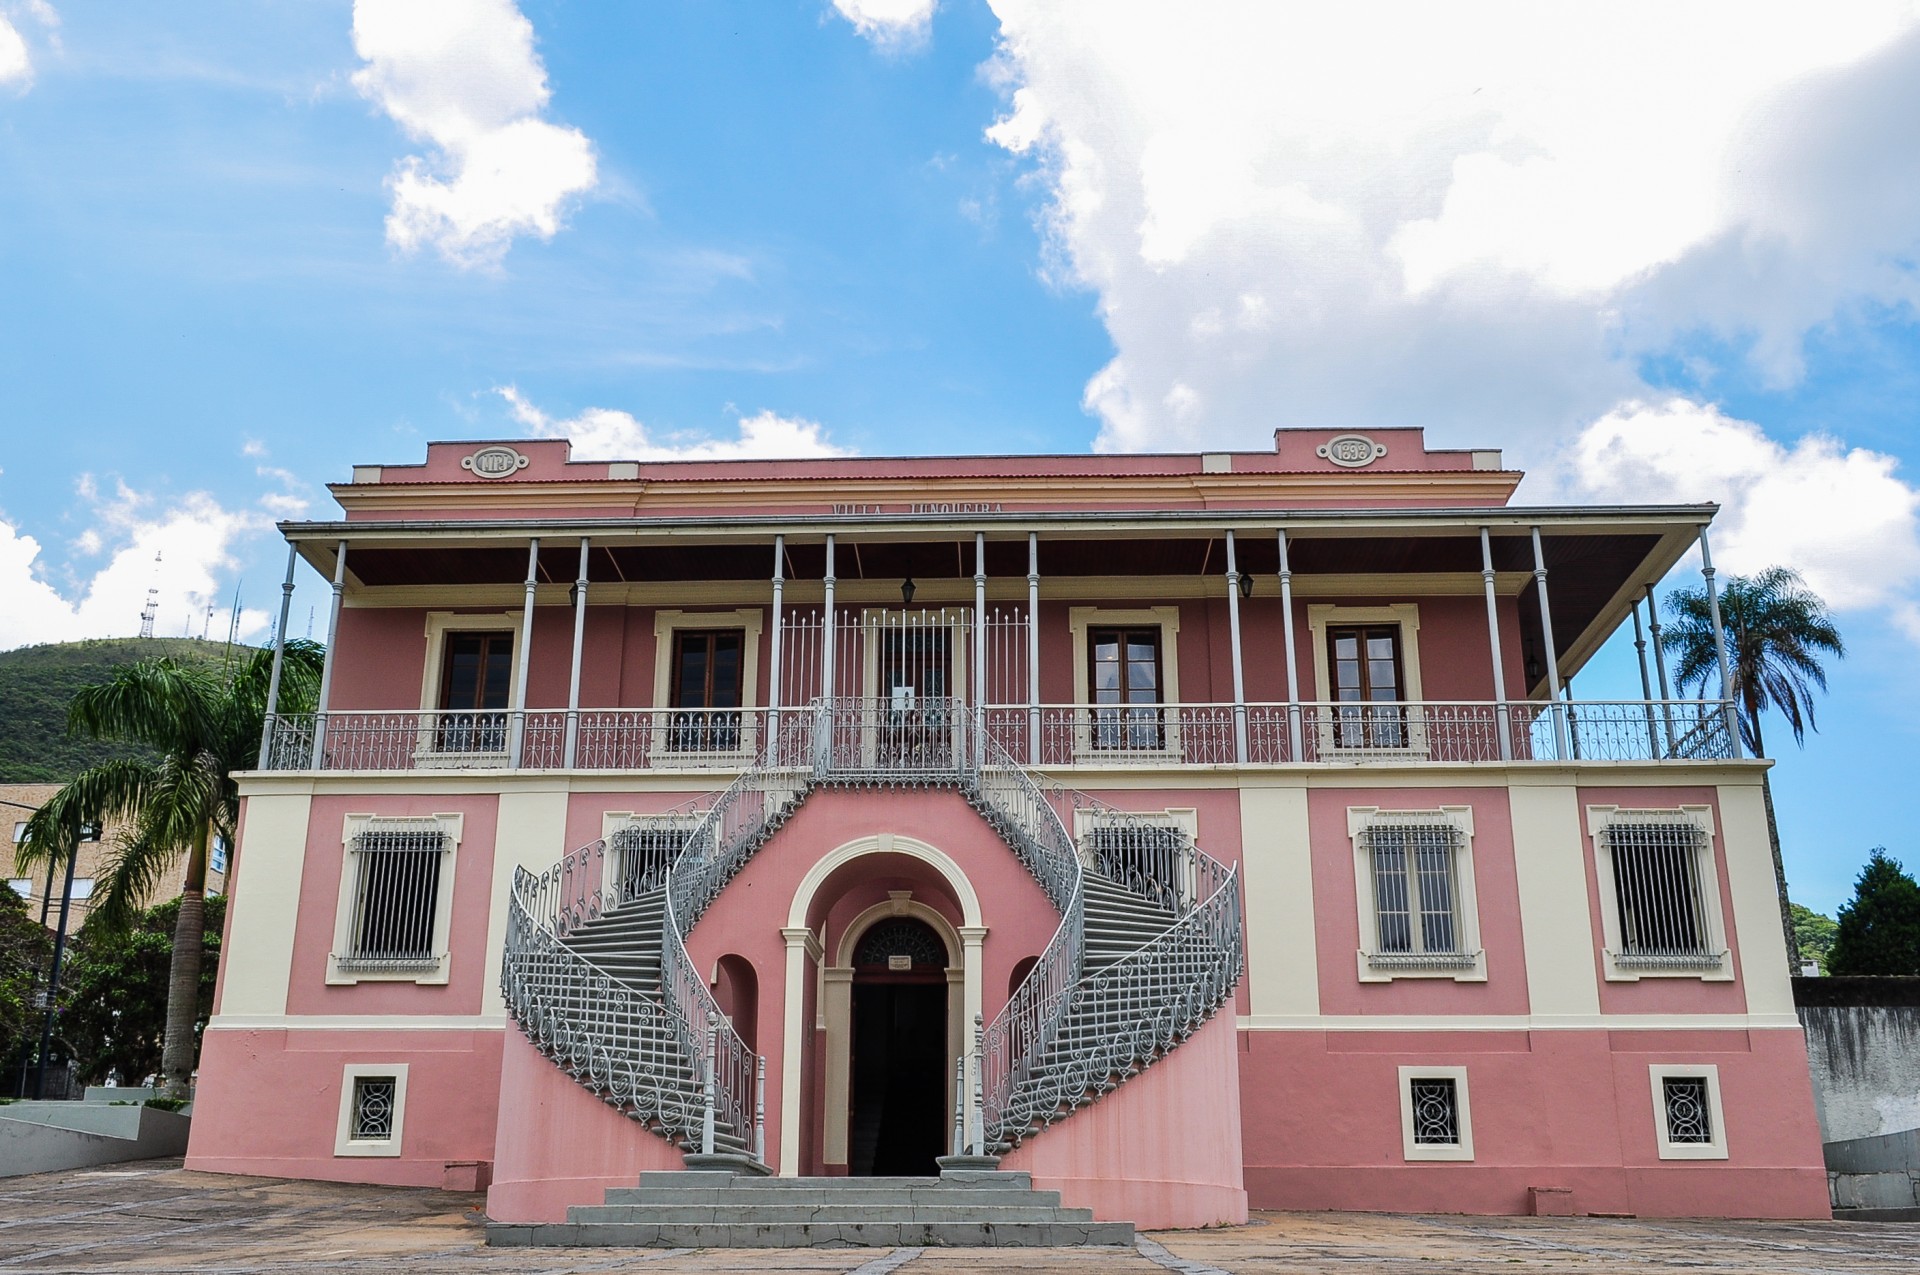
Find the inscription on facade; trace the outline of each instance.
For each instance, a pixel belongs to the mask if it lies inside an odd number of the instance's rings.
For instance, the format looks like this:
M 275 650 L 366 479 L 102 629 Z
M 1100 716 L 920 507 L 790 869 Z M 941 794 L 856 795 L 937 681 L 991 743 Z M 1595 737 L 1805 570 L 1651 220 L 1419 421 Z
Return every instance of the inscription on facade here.
M 904 513 L 919 515 L 968 515 L 1005 513 L 1004 502 L 959 501 L 955 502 L 914 502 L 902 504 L 862 503 L 833 503 L 830 511 L 835 515 L 851 515 L 856 516 Z
M 491 446 L 480 449 L 461 460 L 461 467 L 472 472 L 478 477 L 493 479 L 510 477 L 529 465 L 530 459 L 509 446 Z
M 1386 454 L 1387 448 L 1364 435 L 1347 434 L 1335 437 L 1316 449 L 1317 455 L 1339 466 L 1353 468 L 1366 466 Z

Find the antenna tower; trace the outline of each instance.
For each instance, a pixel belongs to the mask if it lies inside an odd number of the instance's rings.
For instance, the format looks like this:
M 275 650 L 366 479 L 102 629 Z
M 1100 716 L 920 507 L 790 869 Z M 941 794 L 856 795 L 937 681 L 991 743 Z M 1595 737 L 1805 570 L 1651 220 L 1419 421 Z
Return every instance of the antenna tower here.
M 146 594 L 146 599 L 140 618 L 139 638 L 153 639 L 157 610 L 158 589 L 157 584 L 149 587 Z M 157 551 L 155 557 L 155 576 L 157 577 L 162 554 Z

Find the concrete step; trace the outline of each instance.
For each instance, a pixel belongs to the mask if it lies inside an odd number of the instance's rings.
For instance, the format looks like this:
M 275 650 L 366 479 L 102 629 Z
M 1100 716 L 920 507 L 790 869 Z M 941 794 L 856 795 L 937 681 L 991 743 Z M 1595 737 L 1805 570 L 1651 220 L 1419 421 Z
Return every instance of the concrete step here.
M 1008 1190 L 1032 1190 L 1031 1174 L 1025 1171 L 997 1170 L 959 1171 L 938 1176 L 789 1176 L 745 1178 L 726 1173 L 689 1170 L 649 1170 L 641 1172 L 639 1187 L 701 1187 L 740 1190 L 775 1190 L 862 1189 L 904 1190 L 917 1189 L 959 1190 L 985 1189 Z
M 938 1222 L 716 1223 L 567 1223 L 525 1226 L 491 1223 L 487 1227 L 488 1243 L 493 1246 L 584 1247 L 766 1248 L 925 1247 L 1068 1247 L 1091 1246 L 1132 1247 L 1135 1229 L 1127 1222 Z
M 567 1211 L 569 1223 L 860 1223 L 864 1222 L 927 1223 L 993 1223 L 1092 1222 L 1092 1211 L 1035 1205 L 989 1205 L 921 1203 L 891 1203 L 840 1204 L 831 1202 L 775 1204 L 665 1204 L 574 1206 Z
M 933 1186 L 902 1188 L 868 1188 L 857 1185 L 825 1187 L 817 1191 L 792 1189 L 766 1185 L 781 1179 L 755 1179 L 756 1185 L 727 1187 L 648 1187 L 609 1188 L 605 1193 L 606 1206 L 716 1206 L 739 1207 L 897 1206 L 902 1203 L 950 1206 L 957 1191 L 965 1190 L 964 1206 L 1061 1208 L 1059 1192 L 1010 1188 Z M 866 1179 L 842 1179 L 852 1184 Z

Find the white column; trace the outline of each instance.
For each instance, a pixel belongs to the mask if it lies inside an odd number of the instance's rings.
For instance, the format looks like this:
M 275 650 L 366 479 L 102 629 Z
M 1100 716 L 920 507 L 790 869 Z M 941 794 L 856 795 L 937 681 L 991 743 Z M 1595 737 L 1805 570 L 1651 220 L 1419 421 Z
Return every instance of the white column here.
M 275 631 L 275 640 L 257 768 L 263 770 L 268 769 L 278 715 L 278 697 L 282 673 L 287 624 L 294 587 L 297 553 L 295 546 L 290 543 L 278 621 Z
M 1029 762 L 1037 766 L 1041 761 L 1041 741 L 1042 719 L 1040 707 L 1040 674 L 1039 584 L 1037 531 L 1028 534 L 1029 568 L 1027 578 L 1028 594 L 1027 647 L 1029 722 Z
M 582 536 L 574 598 L 574 626 L 571 657 L 569 690 L 564 752 L 564 767 L 570 770 L 576 766 L 579 719 L 579 707 L 585 620 L 588 597 L 590 539 Z
M 1277 534 L 1283 641 L 1288 707 L 1290 761 L 1304 761 L 1303 735 L 1301 717 L 1288 539 L 1285 529 L 1281 527 Z
M 800 1133 L 804 1101 L 801 1074 L 805 1052 L 815 1033 L 804 1009 L 809 959 L 819 960 L 822 952 L 818 941 L 807 928 L 781 928 L 785 952 L 783 1033 L 780 1084 L 781 1103 L 778 1171 L 781 1176 L 797 1176 L 800 1170 Z
M 962 1027 L 958 1051 L 963 1057 L 974 1049 L 974 1022 L 983 1012 L 983 944 L 989 928 L 982 926 L 961 926 L 957 929 L 963 945 Z M 974 1085 L 963 1083 L 963 1127 L 970 1131 L 976 1127 L 979 1115 Z
M 509 767 L 518 768 L 523 764 L 522 749 L 525 733 L 525 704 L 532 626 L 537 585 L 539 538 L 531 538 L 524 596 L 523 613 L 516 653 L 516 673 L 510 707 Z
M 1731 673 L 1716 581 L 1716 573 L 1711 561 L 1707 529 L 1703 524 L 1698 532 L 1702 556 L 1702 573 L 1705 583 L 1721 681 L 1721 694 L 1731 757 L 1738 758 L 1742 755 L 1742 744 L 1734 708 Z
M 1560 702 L 1561 686 L 1557 662 L 1557 651 L 1553 635 L 1547 586 L 1547 576 L 1539 527 L 1535 525 L 1531 530 L 1534 569 L 1550 695 L 1548 711 L 1554 716 L 1559 758 L 1570 759 L 1572 751 L 1570 734 L 1564 705 Z
M 1495 577 L 1491 553 L 1489 528 L 1482 526 L 1479 531 L 1483 565 L 1482 574 L 1490 644 L 1499 755 L 1502 761 L 1511 760 L 1512 752 L 1511 714 L 1508 704 L 1499 623 Z
M 327 714 L 330 707 L 330 690 L 335 661 L 335 649 L 343 594 L 347 555 L 347 543 L 343 538 L 337 545 L 335 569 L 331 587 L 332 596 L 321 682 L 317 701 L 312 744 L 311 769 L 322 769 Z
M 769 645 L 769 677 L 766 755 L 774 764 L 779 764 L 779 718 L 782 701 L 782 645 L 784 566 L 784 536 L 776 534 L 774 542 L 774 562 L 771 605 L 771 635 Z
M 1643 712 L 1649 737 L 1650 757 L 1658 760 L 1662 755 L 1659 736 L 1652 701 L 1652 688 L 1647 657 L 1647 645 L 1641 622 L 1638 600 L 1631 605 L 1635 648 L 1643 697 Z
M 1233 688 L 1233 707 L 1235 762 L 1243 765 L 1248 761 L 1247 717 L 1243 670 L 1239 585 L 1241 578 L 1237 565 L 1235 532 L 1229 528 L 1225 533 L 1226 561 L 1226 579 L 1228 588 L 1230 642 Z
M 975 545 L 973 649 L 973 727 L 974 738 L 971 754 L 976 773 L 985 757 L 985 745 L 987 680 L 986 670 L 987 640 L 986 588 L 987 580 L 984 557 L 985 541 L 984 532 L 975 532 Z
M 835 535 L 828 534 L 825 541 L 825 559 L 823 615 L 823 627 L 821 647 L 822 668 L 821 681 L 823 699 L 830 700 L 836 691 L 836 674 L 835 571 Z

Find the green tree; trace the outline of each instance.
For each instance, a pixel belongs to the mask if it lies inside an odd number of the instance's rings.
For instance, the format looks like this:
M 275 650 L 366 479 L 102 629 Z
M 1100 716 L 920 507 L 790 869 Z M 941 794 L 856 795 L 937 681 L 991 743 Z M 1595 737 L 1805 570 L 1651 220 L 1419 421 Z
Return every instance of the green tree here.
M 1806 729 L 1815 729 L 1814 690 L 1826 691 L 1825 659 L 1845 657 L 1844 643 L 1823 602 L 1792 569 L 1775 565 L 1751 576 L 1727 576 L 1719 602 L 1727 647 L 1729 683 L 1724 693 L 1733 701 L 1741 735 L 1752 756 L 1767 757 L 1761 719 L 1769 708 L 1782 714 L 1797 745 L 1803 745 Z M 1683 691 L 1697 687 L 1703 697 L 1718 681 L 1720 666 L 1713 630 L 1711 606 L 1704 587 L 1670 592 L 1667 603 L 1673 616 L 1664 645 L 1674 658 L 1676 683 Z M 1789 910 L 1789 895 L 1769 776 L 1763 776 L 1763 794 L 1783 928 L 1791 968 L 1799 968 L 1797 941 Z
M 1813 961 L 1824 971 L 1828 969 L 1829 957 L 1837 928 L 1835 920 L 1795 902 L 1789 905 L 1799 955 L 1802 961 Z
M 67 711 L 69 731 L 150 748 L 159 760 L 125 759 L 103 763 L 76 776 L 30 819 L 16 858 L 24 869 L 63 859 L 71 852 L 81 822 L 111 824 L 125 819 L 127 830 L 112 848 L 90 922 L 121 929 L 133 925 L 140 907 L 184 857 L 185 871 L 170 958 L 160 1084 L 165 1097 L 186 1097 L 195 1059 L 195 1017 L 202 964 L 205 878 L 215 838 L 233 845 L 239 797 L 232 773 L 256 766 L 266 709 L 271 651 L 237 651 L 222 665 L 185 665 L 165 656 L 121 667 L 107 681 L 76 692 Z M 288 641 L 279 702 L 282 712 L 311 712 L 322 663 L 321 648 L 311 642 Z
M 60 1002 L 60 1033 L 72 1049 L 84 1083 L 101 1083 L 113 1070 L 132 1085 L 161 1071 L 173 941 L 183 900 L 176 898 L 141 912 L 132 925 L 118 928 L 90 921 L 76 934 L 62 979 Z M 193 1028 L 196 1046 L 212 1009 L 226 899 L 218 896 L 206 899 L 203 923 L 203 958 Z
M 33 991 L 44 973 L 51 953 L 51 934 L 31 916 L 26 901 L 11 889 L 0 889 L 0 1062 L 16 1062 L 31 1041 L 36 1041 L 41 1017 L 32 1004 Z
M 1856 881 L 1854 899 L 1840 909 L 1828 969 L 1833 975 L 1920 975 L 1920 885 L 1886 854 L 1885 849 L 1877 846 Z

